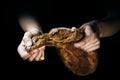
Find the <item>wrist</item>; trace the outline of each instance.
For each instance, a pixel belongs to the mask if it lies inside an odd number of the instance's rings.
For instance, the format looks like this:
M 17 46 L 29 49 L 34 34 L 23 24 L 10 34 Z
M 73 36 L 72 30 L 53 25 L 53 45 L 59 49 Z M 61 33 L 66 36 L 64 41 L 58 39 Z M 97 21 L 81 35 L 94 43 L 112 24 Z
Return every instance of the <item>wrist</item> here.
M 91 21 L 89 25 L 90 25 L 94 33 L 99 37 L 100 37 L 100 33 L 99 22 L 98 20 L 95 20 Z
M 40 29 L 33 28 L 32 29 L 28 29 L 27 32 L 29 32 L 33 35 L 37 35 L 42 34 L 42 31 L 38 30 Z

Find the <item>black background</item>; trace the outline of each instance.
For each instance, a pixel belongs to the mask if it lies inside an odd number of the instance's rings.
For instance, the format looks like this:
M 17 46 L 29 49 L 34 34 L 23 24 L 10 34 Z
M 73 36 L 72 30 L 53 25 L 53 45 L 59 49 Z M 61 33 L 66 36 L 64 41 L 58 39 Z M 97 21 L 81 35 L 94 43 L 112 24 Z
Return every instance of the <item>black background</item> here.
M 18 17 L 22 14 L 29 14 L 34 16 L 38 21 L 41 25 L 44 32 L 48 32 L 51 28 L 61 26 L 70 27 L 74 26 L 79 27 L 86 22 L 96 19 L 100 19 L 106 16 L 107 14 L 107 10 L 112 8 L 113 6 L 117 4 L 112 3 L 112 1 L 106 1 L 88 0 L 83 0 L 79 1 L 75 0 L 70 1 L 64 0 L 65 1 L 59 0 L 54 1 L 50 0 L 37 1 L 33 0 L 24 0 L 8 1 L 4 1 L 2 8 L 4 9 L 4 16 L 3 14 L 4 20 L 3 18 L 4 24 L 3 29 L 6 34 L 2 35 L 4 37 L 2 38 L 5 42 L 5 45 L 3 46 L 4 52 L 1 52 L 2 56 L 1 57 L 2 60 L 3 72 L 2 74 L 5 74 L 6 78 L 7 76 L 12 75 L 8 78 L 16 79 L 20 78 L 24 79 L 27 78 L 32 78 L 42 80 L 52 80 L 50 79 L 59 80 L 100 80 L 106 78 L 118 78 L 119 68 L 119 52 L 120 38 L 120 33 L 118 33 L 111 37 L 101 39 L 101 46 L 99 50 L 97 51 L 99 52 L 98 57 L 98 66 L 96 70 L 93 74 L 83 77 L 75 75 L 72 72 L 68 71 L 61 61 L 54 48 L 52 47 L 46 47 L 45 54 L 46 59 L 44 61 L 40 62 L 31 62 L 23 60 L 21 58 L 17 52 L 17 48 L 19 44 L 20 43 L 24 33 L 20 27 L 18 23 Z M 113 1 L 113 2 L 118 3 L 114 1 Z

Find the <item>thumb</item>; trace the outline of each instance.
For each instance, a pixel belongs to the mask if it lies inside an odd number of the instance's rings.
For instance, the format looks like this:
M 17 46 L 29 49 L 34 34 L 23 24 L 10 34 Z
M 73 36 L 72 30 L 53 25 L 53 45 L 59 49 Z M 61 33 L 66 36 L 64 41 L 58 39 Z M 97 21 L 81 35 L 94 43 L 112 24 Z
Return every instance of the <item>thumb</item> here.
M 32 34 L 30 32 L 26 32 L 24 35 L 23 40 L 25 44 L 25 49 L 29 50 L 29 49 L 32 44 L 32 38 L 31 40 Z
M 25 46 L 28 51 L 32 45 L 32 40 L 30 39 L 26 44 Z
M 32 40 L 30 39 L 26 44 L 27 47 L 32 45 Z
M 93 31 L 91 27 L 90 26 L 86 26 L 85 31 L 85 35 L 87 36 L 91 36 L 89 35 L 93 34 Z
M 25 32 L 23 39 L 23 40 L 26 44 L 30 39 L 31 41 L 32 33 L 29 32 Z

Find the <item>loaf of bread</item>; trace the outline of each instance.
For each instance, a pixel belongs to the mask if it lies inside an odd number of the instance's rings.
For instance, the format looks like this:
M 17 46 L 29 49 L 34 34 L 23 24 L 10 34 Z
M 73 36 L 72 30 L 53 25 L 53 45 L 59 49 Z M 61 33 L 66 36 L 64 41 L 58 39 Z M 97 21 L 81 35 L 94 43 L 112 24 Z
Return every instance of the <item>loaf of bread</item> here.
M 61 60 L 64 64 L 66 68 L 70 71 L 71 71 L 75 74 L 81 76 L 85 76 L 93 73 L 96 69 L 98 59 L 97 56 L 97 51 L 87 52 L 79 48 L 74 47 L 74 43 L 79 41 L 83 39 L 84 38 L 84 34 L 82 29 L 76 29 L 73 31 L 67 28 L 54 28 L 49 31 L 51 32 L 46 33 L 36 36 L 35 36 L 32 38 L 33 42 L 33 46 L 31 46 L 30 51 L 39 47 L 44 46 L 42 45 L 56 47 L 58 51 L 58 55 L 60 56 Z

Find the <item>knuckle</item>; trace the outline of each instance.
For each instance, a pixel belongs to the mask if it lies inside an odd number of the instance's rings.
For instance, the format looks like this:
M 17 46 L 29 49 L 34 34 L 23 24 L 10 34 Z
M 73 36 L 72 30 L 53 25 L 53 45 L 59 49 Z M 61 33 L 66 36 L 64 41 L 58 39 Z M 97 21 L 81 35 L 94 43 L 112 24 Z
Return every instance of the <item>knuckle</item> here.
M 35 61 L 39 61 L 39 58 L 35 58 Z
M 34 60 L 30 58 L 27 60 L 31 62 Z
M 98 48 L 100 48 L 100 45 L 98 45 Z
M 46 58 L 42 57 L 41 56 L 41 60 L 44 60 Z
M 97 44 L 96 49 L 99 49 L 100 47 L 100 45 L 98 45 Z
M 98 38 L 97 42 L 100 46 L 100 40 Z

